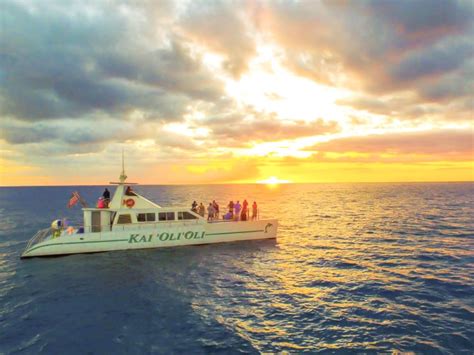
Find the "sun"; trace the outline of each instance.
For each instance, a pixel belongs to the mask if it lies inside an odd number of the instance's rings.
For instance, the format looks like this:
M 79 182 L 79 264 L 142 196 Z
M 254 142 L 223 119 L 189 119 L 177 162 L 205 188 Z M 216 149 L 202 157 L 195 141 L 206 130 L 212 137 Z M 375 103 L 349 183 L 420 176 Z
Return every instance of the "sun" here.
M 280 179 L 274 176 L 272 176 L 267 179 L 263 180 L 256 181 L 260 184 L 265 184 L 272 185 L 290 183 L 290 182 L 291 181 L 287 180 Z

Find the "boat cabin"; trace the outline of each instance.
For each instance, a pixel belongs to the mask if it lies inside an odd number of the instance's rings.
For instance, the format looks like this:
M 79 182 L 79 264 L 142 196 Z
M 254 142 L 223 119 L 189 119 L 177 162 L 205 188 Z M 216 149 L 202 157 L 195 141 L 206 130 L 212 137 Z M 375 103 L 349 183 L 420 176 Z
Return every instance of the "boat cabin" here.
M 186 221 L 197 223 L 204 223 L 204 218 L 197 214 L 184 208 L 174 209 L 162 208 L 158 211 L 155 209 L 146 209 L 124 208 L 117 210 L 108 209 L 88 208 L 83 209 L 84 215 L 84 232 L 102 232 L 127 229 L 130 227 L 136 228 L 141 226 L 148 227 L 153 224 L 170 223 L 177 221 L 181 222 Z
M 130 227 L 136 228 L 145 227 L 149 227 L 154 224 L 189 221 L 191 223 L 202 223 L 204 218 L 185 207 L 181 208 L 163 208 L 133 191 L 128 191 L 124 185 L 119 185 L 107 208 L 84 208 L 84 232 L 103 232 L 127 229 Z

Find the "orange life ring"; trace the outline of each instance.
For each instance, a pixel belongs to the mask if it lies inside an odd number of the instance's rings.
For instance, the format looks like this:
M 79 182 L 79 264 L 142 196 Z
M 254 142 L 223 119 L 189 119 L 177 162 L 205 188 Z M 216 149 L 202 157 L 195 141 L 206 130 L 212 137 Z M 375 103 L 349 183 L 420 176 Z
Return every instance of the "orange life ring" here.
M 125 200 L 125 202 L 126 206 L 130 208 L 134 206 L 135 205 L 135 201 L 132 199 L 129 199 Z

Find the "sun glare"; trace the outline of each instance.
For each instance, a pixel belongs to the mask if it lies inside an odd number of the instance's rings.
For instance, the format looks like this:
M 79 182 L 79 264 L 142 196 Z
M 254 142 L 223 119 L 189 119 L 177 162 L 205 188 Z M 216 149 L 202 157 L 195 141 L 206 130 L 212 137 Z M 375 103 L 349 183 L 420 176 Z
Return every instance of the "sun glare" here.
M 280 118 L 289 120 L 293 119 L 310 121 L 321 117 L 341 120 L 345 119 L 345 111 L 336 104 L 337 100 L 347 96 L 348 91 L 316 83 L 310 80 L 296 75 L 282 66 L 275 58 L 276 54 L 272 52 L 273 48 L 263 45 L 264 49 L 259 51 L 259 55 L 249 64 L 250 71 L 238 80 L 230 79 L 225 79 L 227 93 L 243 106 L 250 105 L 261 111 L 270 112 L 277 112 Z M 270 56 L 271 52 L 275 55 Z
M 280 184 L 291 183 L 289 182 L 291 181 L 287 180 L 280 179 L 274 176 L 272 176 L 267 179 L 257 181 L 257 183 L 262 184 L 275 185 Z

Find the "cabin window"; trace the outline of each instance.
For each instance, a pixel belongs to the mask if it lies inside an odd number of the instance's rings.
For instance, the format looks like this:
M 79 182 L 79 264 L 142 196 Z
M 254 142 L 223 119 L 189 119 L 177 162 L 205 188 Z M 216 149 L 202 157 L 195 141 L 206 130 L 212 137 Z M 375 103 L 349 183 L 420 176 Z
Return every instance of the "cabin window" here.
M 158 212 L 158 217 L 159 221 L 166 221 L 175 220 L 174 213 L 175 212 L 160 212 L 159 214 Z
M 137 214 L 137 221 L 140 222 L 152 222 L 156 221 L 156 217 L 155 213 L 141 213 Z
M 198 217 L 194 215 L 189 212 L 185 211 L 186 212 L 178 212 L 178 220 L 187 220 L 198 219 Z
M 117 224 L 128 224 L 132 223 L 131 219 L 131 215 L 129 214 L 120 214 L 118 218 Z

